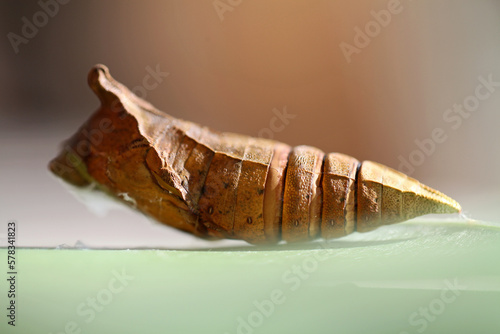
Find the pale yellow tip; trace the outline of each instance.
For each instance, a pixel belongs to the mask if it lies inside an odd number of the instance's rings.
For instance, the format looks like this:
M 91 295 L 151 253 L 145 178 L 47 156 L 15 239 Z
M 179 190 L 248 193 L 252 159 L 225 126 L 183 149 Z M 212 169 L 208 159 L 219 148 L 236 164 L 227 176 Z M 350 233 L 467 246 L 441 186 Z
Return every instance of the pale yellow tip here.
M 458 213 L 462 211 L 460 204 L 456 201 L 444 194 L 425 185 L 421 184 L 420 183 L 421 191 L 416 193 L 420 196 L 419 202 L 420 202 L 422 206 L 422 212 L 431 213 Z

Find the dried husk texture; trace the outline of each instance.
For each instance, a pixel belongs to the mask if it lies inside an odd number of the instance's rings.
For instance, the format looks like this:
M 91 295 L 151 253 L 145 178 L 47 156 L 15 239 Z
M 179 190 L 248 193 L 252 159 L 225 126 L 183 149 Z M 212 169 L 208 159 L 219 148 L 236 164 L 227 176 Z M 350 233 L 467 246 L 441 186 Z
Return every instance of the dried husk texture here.
M 240 239 L 256 244 L 305 241 L 317 238 L 335 238 L 345 236 L 355 231 L 366 232 L 383 225 L 395 223 L 428 213 L 452 213 L 461 211 L 459 204 L 450 198 L 397 171 L 370 161 L 360 162 L 354 158 L 340 153 L 325 153 L 317 148 L 306 146 L 291 147 L 280 142 L 230 133 L 220 133 L 194 123 L 174 118 L 158 110 L 132 93 L 124 86 L 113 79 L 104 65 L 96 65 L 89 74 L 89 84 L 101 101 L 101 106 L 65 145 L 60 155 L 51 162 L 50 168 L 54 173 L 75 186 L 95 185 L 112 196 L 129 199 L 128 204 L 163 223 L 204 238 L 213 239 L 225 238 Z

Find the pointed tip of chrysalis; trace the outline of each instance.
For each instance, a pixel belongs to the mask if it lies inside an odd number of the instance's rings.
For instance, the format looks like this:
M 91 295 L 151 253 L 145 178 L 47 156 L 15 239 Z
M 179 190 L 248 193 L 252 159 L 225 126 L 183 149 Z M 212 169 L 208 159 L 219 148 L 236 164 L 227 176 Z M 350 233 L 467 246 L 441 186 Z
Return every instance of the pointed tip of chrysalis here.
M 420 183 L 420 191 L 417 192 L 418 196 L 417 206 L 416 213 L 423 212 L 422 214 L 441 213 L 457 213 L 461 212 L 461 207 L 459 203 L 446 195 L 425 185 Z
M 357 203 L 357 230 L 361 232 L 372 230 L 378 226 L 400 222 L 424 215 L 429 214 L 461 213 L 461 207 L 458 202 L 438 191 L 433 189 L 406 175 L 380 164 L 369 161 L 364 161 L 359 172 Z

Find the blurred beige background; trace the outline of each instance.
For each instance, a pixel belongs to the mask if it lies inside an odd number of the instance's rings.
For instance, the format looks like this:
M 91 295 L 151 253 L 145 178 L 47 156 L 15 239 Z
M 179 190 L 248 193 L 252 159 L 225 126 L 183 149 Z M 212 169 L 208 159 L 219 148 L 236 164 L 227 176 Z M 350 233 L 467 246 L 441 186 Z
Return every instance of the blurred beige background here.
M 105 218 L 95 218 L 46 172 L 46 162 L 57 153 L 58 143 L 73 133 L 99 104 L 86 84 L 86 74 L 94 63 L 106 63 L 115 78 L 136 90 L 159 108 L 175 116 L 207 125 L 219 130 L 270 136 L 293 145 L 304 144 L 316 146 L 328 152 L 342 152 L 363 160 L 374 160 L 403 171 L 457 199 L 472 218 L 498 221 L 500 152 L 497 146 L 500 141 L 500 2 L 491 0 L 467 1 L 463 0 L 419 1 L 276 0 L 122 1 L 11 1 L 0 2 L 0 24 L 4 37 L 0 51 L 0 127 L 1 151 L 0 222 L 17 219 L 22 233 L 19 242 L 26 245 L 72 244 L 78 239 L 93 245 L 102 243 L 113 246 L 106 231 L 115 231 L 116 245 L 129 242 L 133 245 L 156 243 L 170 245 L 168 229 L 157 228 L 135 213 L 113 213 Z M 144 89 L 144 79 L 158 68 L 162 74 L 153 89 Z M 272 120 L 285 109 L 290 116 L 284 123 Z M 97 237 L 94 227 L 102 230 Z

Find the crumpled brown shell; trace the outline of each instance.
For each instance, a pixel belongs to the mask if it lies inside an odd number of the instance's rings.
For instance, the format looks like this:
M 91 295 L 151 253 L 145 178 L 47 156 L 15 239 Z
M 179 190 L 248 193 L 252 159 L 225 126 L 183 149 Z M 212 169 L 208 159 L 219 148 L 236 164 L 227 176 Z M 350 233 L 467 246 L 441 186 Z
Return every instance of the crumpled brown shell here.
M 101 106 L 64 146 L 62 152 L 49 165 L 54 173 L 75 186 L 95 185 L 112 196 L 122 199 L 128 204 L 162 223 L 204 238 L 215 239 L 221 238 L 242 239 L 254 244 L 303 241 L 319 238 L 338 238 L 356 231 L 363 232 L 372 230 L 382 225 L 400 222 L 428 213 L 452 213 L 461 211 L 459 204 L 450 198 L 397 171 L 371 161 L 360 162 L 352 157 L 338 153 L 325 153 L 317 148 L 306 146 L 291 147 L 280 142 L 230 133 L 220 133 L 194 123 L 174 118 L 158 110 L 132 93 L 124 86 L 113 79 L 104 65 L 97 65 L 89 72 L 89 84 L 101 101 Z

